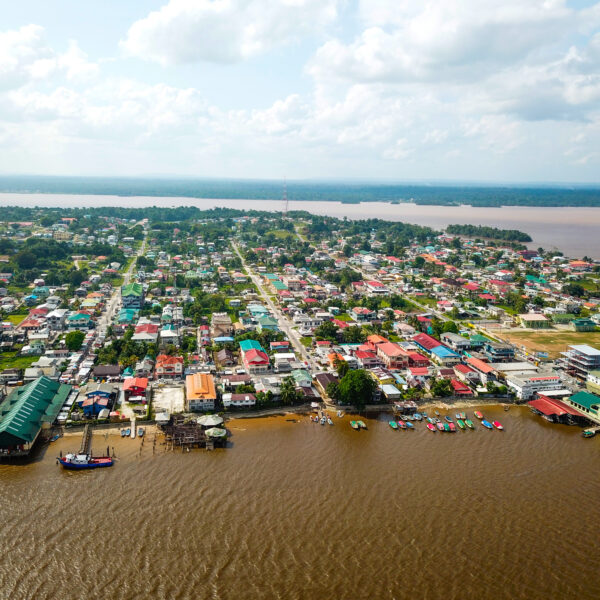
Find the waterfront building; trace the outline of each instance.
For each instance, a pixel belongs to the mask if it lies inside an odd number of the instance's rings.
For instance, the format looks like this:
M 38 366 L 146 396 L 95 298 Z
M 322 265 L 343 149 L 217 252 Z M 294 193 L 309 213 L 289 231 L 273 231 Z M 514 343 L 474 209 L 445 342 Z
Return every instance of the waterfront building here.
M 567 402 L 570 406 L 574 407 L 579 413 L 596 423 L 600 425 L 600 397 L 585 391 L 580 391 L 569 398 Z
M 562 363 L 563 367 L 568 374 L 583 381 L 587 379 L 588 373 L 596 370 L 600 370 L 600 350 L 585 344 L 581 345 L 570 345 L 567 351 L 562 353 Z
M 186 376 L 186 401 L 188 410 L 193 411 L 199 411 L 214 410 L 217 397 L 215 385 L 213 376 L 208 373 L 194 373 Z
M 0 405 L 0 456 L 23 456 L 29 454 L 35 442 L 43 428 L 49 428 L 53 423 L 71 391 L 71 386 L 60 383 L 47 377 L 43 376 L 22 387 L 15 388 Z
M 519 400 L 527 401 L 533 398 L 538 394 L 556 390 L 560 390 L 564 388 L 560 376 L 556 375 L 525 377 L 521 377 L 513 375 L 506 378 L 507 387 L 513 392 Z M 564 393 L 568 395 L 568 389 Z

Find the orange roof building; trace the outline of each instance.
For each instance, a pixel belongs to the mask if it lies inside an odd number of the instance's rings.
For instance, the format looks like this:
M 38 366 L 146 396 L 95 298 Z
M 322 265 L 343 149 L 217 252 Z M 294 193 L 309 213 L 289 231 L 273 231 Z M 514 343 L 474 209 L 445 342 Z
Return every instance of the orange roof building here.
M 195 411 L 214 410 L 216 399 L 216 390 L 213 376 L 208 373 L 197 373 L 186 376 L 186 399 L 188 410 Z

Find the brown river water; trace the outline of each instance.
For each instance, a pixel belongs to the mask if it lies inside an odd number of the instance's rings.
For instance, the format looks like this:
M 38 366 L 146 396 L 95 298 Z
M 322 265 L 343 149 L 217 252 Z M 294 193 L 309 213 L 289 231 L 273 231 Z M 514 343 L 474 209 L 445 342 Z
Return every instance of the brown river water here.
M 289 210 L 304 210 L 315 214 L 354 219 L 377 218 L 429 226 L 440 230 L 451 224 L 470 224 L 491 226 L 506 229 L 516 229 L 529 233 L 533 240 L 529 246 L 562 251 L 565 255 L 576 258 L 587 256 L 600 260 L 600 243 L 598 239 L 600 224 L 600 207 L 486 207 L 419 205 L 411 203 L 392 204 L 375 202 L 356 204 L 344 204 L 335 202 L 289 201 Z M 282 201 L 265 200 L 205 199 L 167 197 L 125 197 L 100 195 L 30 194 L 0 193 L 0 205 L 81 207 L 90 206 L 124 206 L 128 207 L 196 205 L 201 209 L 224 207 L 246 210 L 282 211 L 285 207 Z
M 367 599 L 598 598 L 600 565 L 597 537 L 600 514 L 600 438 L 582 439 L 579 428 L 550 425 L 524 408 L 484 408 L 485 416 L 503 421 L 505 432 L 477 430 L 451 434 L 430 433 L 421 422 L 415 431 L 391 431 L 385 415 L 367 421 L 368 431 L 355 432 L 343 418 L 332 427 L 313 424 L 304 416 L 295 424 L 282 417 L 233 421 L 227 424 L 232 434 L 228 448 L 214 451 L 170 452 L 159 444 L 153 453 L 150 433 L 145 442 L 94 433 L 94 447 L 99 451 L 113 445 L 119 459 L 113 468 L 74 473 L 61 470 L 54 460 L 58 452 L 78 448 L 79 436 L 64 437 L 44 450 L 35 462 L 24 466 L 0 465 L 0 598 L 5 599 L 117 599 L 149 598 L 182 599 Z

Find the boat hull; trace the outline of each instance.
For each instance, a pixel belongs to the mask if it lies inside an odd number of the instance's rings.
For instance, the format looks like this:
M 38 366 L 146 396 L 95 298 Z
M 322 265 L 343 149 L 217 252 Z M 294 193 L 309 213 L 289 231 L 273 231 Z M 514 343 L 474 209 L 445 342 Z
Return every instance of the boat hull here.
M 84 470 L 91 469 L 108 467 L 113 466 L 114 462 L 112 459 L 99 459 L 95 462 L 85 464 L 81 464 L 73 463 L 69 462 L 64 459 L 60 458 L 59 462 L 64 469 L 71 470 Z

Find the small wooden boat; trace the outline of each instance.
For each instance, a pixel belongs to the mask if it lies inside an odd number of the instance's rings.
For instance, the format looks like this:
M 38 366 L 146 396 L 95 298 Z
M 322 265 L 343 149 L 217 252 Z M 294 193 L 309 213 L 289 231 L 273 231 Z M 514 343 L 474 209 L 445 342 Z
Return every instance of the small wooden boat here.
M 401 417 L 402 421 L 407 422 L 409 419 L 407 415 L 401 415 Z
M 125 431 L 125 437 L 129 437 L 131 434 L 131 429 L 129 428 L 128 427 Z
M 443 432 L 445 430 L 444 425 L 439 420 L 436 424 L 436 427 L 438 430 Z
M 433 423 L 429 422 L 428 424 L 427 422 L 427 427 L 430 431 L 435 432 L 436 432 L 436 427 Z
M 466 413 L 464 412 L 460 412 L 459 415 L 460 415 L 460 419 L 464 421 L 467 417 L 466 418 Z
M 475 417 L 481 420 L 483 420 L 483 414 L 479 411 L 475 411 L 474 413 Z
M 451 421 L 448 425 L 450 432 L 456 432 L 457 430 L 455 424 L 452 422 Z
M 412 430 L 414 429 L 414 425 L 410 422 L 407 422 L 406 424 L 407 430 Z
M 367 425 L 361 420 L 360 420 L 356 422 L 358 423 L 358 424 L 361 429 L 367 429 Z
M 492 423 L 495 428 L 499 430 L 503 430 L 504 429 L 502 425 L 499 421 L 496 420 Z
M 434 410 L 434 414 L 439 417 L 440 415 L 439 411 L 438 410 Z
M 360 427 L 357 421 L 350 421 L 350 424 L 353 429 L 358 430 L 360 429 Z
M 327 420 L 325 416 L 322 416 L 320 420 L 320 424 L 323 425 L 325 425 L 327 422 Z
M 460 418 L 461 420 L 461 413 L 455 413 L 455 419 L 459 420 Z
M 591 438 L 595 436 L 596 434 L 597 433 L 593 430 L 585 430 L 583 431 L 582 432 L 582 437 L 587 438 Z
M 465 419 L 465 421 L 464 422 L 469 429 L 474 429 L 474 425 L 473 421 L 469 419 Z
M 436 420 L 432 417 L 427 417 L 427 420 L 429 424 L 435 424 Z
M 447 415 L 445 415 L 444 418 L 448 423 L 452 423 L 453 421 L 451 417 Z
M 422 416 L 420 413 L 416 413 L 413 415 L 413 419 L 419 421 L 421 421 L 423 417 Z
M 424 419 L 428 419 L 429 418 L 427 413 L 423 411 L 422 410 L 421 414 Z
M 388 424 L 394 430 L 398 430 L 398 425 L 396 421 L 394 420 L 390 420 Z
M 444 430 L 444 432 L 449 432 L 451 431 L 449 423 L 445 423 L 443 424 Z
M 121 437 L 126 437 L 127 434 L 125 429 L 121 429 L 120 432 Z
M 339 410 L 337 412 L 337 416 L 338 418 L 342 418 L 344 415 L 343 411 Z
M 145 433 L 145 431 L 143 427 L 139 427 L 138 430 L 138 437 L 143 437 Z
M 398 423 L 397 423 L 400 429 L 405 430 L 407 429 L 406 424 L 404 421 L 398 421 Z
M 334 425 L 334 424 L 333 420 L 329 417 L 327 417 L 327 421 L 328 425 Z
M 57 435 L 52 436 L 49 441 L 51 443 L 56 441 L 61 437 L 60 434 L 55 434 Z
M 461 418 L 457 419 L 457 423 L 458 427 L 462 430 L 465 430 L 466 428 L 465 423 Z
M 504 412 L 505 411 L 509 411 L 510 407 L 510 406 L 505 404 L 506 405 L 503 405 Z
M 489 429 L 493 429 L 493 425 L 488 421 L 484 419 L 482 420 L 482 424 L 485 428 Z

